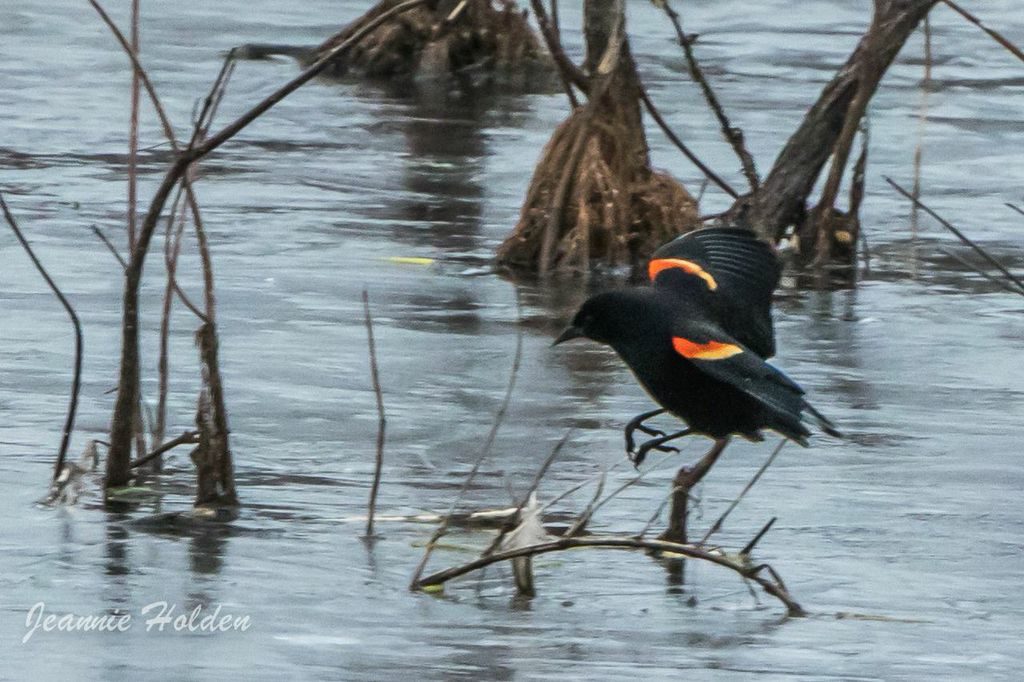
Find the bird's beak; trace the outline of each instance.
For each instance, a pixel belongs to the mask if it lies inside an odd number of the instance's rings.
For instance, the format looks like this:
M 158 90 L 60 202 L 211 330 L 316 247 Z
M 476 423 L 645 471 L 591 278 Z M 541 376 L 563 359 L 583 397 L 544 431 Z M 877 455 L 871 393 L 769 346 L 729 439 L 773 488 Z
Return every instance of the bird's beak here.
M 574 326 L 569 326 L 558 336 L 552 344 L 554 346 L 573 339 L 583 337 L 584 335 L 582 330 Z

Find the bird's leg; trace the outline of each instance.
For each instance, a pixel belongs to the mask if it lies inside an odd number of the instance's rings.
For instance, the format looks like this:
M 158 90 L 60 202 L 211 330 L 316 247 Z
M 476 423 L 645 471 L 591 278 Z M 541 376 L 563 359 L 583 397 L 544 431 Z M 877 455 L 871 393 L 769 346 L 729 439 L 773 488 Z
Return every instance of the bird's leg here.
M 665 452 L 678 452 L 678 448 L 664 445 L 667 442 L 686 435 L 690 433 L 691 429 L 685 429 L 674 433 L 661 436 L 647 441 L 640 446 L 635 453 L 630 452 L 630 458 L 636 468 L 643 462 L 650 450 L 655 449 Z
M 632 455 L 635 447 L 633 436 L 634 431 L 640 430 L 649 435 L 654 436 L 661 436 L 666 435 L 662 431 L 643 425 L 644 421 L 667 411 L 664 407 L 637 415 L 627 423 L 624 429 L 626 448 L 627 453 Z
M 708 473 L 728 444 L 730 439 L 726 437 L 715 441 L 711 449 L 693 466 L 683 466 L 676 474 L 673 483 L 671 511 L 668 528 L 658 539 L 685 544 L 687 540 L 687 528 L 688 500 L 691 489 Z

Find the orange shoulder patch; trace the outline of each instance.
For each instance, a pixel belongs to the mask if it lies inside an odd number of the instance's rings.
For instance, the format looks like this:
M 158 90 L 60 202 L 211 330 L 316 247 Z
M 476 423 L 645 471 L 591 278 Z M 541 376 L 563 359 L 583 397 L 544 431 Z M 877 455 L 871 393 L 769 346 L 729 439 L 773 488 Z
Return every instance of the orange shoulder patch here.
M 725 359 L 742 353 L 743 349 L 737 345 L 715 341 L 710 341 L 706 343 L 697 343 L 681 337 L 672 337 L 673 346 L 677 353 L 688 359 L 705 360 L 718 360 Z
M 666 269 L 673 268 L 677 268 L 696 276 L 703 280 L 710 290 L 714 291 L 718 287 L 717 283 L 710 273 L 707 272 L 696 263 L 682 259 L 670 259 L 657 259 L 650 261 L 648 270 L 650 280 L 654 281 L 659 273 Z

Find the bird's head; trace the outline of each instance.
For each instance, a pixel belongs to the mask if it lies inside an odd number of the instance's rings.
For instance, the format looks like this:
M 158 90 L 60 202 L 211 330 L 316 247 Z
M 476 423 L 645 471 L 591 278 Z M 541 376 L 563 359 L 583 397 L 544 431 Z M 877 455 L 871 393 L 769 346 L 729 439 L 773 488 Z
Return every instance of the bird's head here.
M 647 305 L 646 296 L 640 295 L 645 289 L 634 289 L 605 292 L 594 296 L 585 301 L 573 318 L 570 324 L 551 345 L 555 345 L 577 338 L 588 338 L 597 342 L 612 345 L 617 341 L 636 333 L 639 327 L 644 321 L 644 312 Z

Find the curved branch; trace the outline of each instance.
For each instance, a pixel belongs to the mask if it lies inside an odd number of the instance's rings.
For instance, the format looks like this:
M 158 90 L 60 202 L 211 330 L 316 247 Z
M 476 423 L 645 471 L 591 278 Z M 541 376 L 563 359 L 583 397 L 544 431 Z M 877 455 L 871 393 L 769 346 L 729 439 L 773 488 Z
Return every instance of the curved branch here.
M 787 608 L 788 615 L 797 617 L 806 615 L 806 611 L 792 598 L 781 582 L 766 563 L 751 567 L 731 560 L 725 556 L 708 551 L 692 545 L 664 541 L 615 536 L 593 536 L 584 538 L 565 537 L 549 542 L 536 544 L 496 553 L 475 560 L 463 565 L 437 572 L 414 583 L 415 590 L 440 586 L 450 580 L 495 563 L 515 558 L 532 556 L 571 549 L 584 548 L 638 549 L 677 554 L 690 558 L 704 560 L 732 570 L 744 578 L 758 583 L 765 592 L 779 599 Z M 774 575 L 772 581 L 759 574 L 765 569 Z
M 71 394 L 60 447 L 54 469 L 53 481 L 57 480 L 63 468 L 74 424 L 80 387 L 81 372 L 83 353 L 83 337 L 80 322 L 76 313 L 70 303 L 54 282 L 40 262 L 22 233 L 1 194 L 0 195 L 0 206 L 6 220 L 24 249 L 41 275 L 64 307 L 73 324 L 75 335 L 75 359 Z

